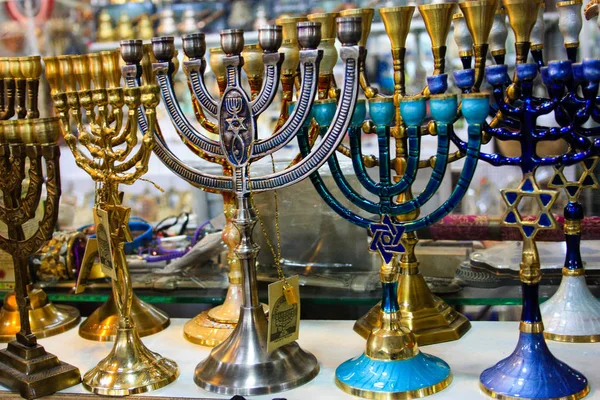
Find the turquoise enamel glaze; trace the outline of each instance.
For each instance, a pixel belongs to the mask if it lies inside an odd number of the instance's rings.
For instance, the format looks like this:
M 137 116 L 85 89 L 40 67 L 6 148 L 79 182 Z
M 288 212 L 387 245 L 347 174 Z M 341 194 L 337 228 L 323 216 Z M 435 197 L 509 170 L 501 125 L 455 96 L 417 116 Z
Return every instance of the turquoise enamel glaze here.
M 336 110 L 336 102 L 332 100 L 327 100 L 325 101 L 317 101 L 313 106 L 312 111 L 312 115 L 321 127 L 329 126 L 334 117 Z
M 416 356 L 406 360 L 378 360 L 370 358 L 364 352 L 361 356 L 349 360 L 340 365 L 336 370 L 336 384 L 353 388 L 353 394 L 360 396 L 360 392 L 375 393 L 401 393 L 412 392 L 428 388 L 445 382 L 451 375 L 451 370 L 447 363 L 437 357 L 419 352 Z
M 457 115 L 458 103 L 456 95 L 436 95 L 430 97 L 430 101 L 429 101 L 431 113 L 434 120 L 435 120 L 439 123 L 446 124 L 452 124 L 455 119 Z
M 378 99 L 374 100 L 369 100 L 369 114 L 371 119 L 376 125 L 381 126 L 388 126 L 392 123 L 395 113 L 394 104 L 391 99 Z
M 359 99 L 361 100 L 357 100 L 357 102 L 353 116 L 351 122 L 351 126 L 361 126 L 364 121 L 366 117 L 366 103 L 364 99 Z
M 481 93 L 474 93 L 476 94 L 463 95 L 462 100 L 462 114 L 466 119 L 469 125 L 474 124 L 482 124 L 484 123 L 489 112 L 489 96 Z
M 403 99 L 400 103 L 400 111 L 402 118 L 404 122 L 407 126 L 417 126 L 421 125 L 426 115 L 426 97 L 414 97 L 416 98 Z
M 309 112 L 309 114 L 304 124 L 303 123 L 303 127 L 309 127 L 311 122 L 313 118 L 313 112 L 312 108 Z M 288 107 L 288 113 L 291 115 L 295 107 L 296 102 L 291 102 Z

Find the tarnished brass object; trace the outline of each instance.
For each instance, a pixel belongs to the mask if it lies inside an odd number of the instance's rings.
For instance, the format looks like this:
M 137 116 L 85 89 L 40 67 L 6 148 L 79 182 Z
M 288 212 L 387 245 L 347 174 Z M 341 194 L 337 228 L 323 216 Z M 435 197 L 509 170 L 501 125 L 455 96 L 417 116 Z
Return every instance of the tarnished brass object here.
M 291 17 L 285 16 L 277 19 L 275 24 L 282 26 L 283 41 L 289 40 L 293 41 L 297 41 L 297 29 L 296 27 L 298 22 L 308 21 L 306 17 Z
M 249 45 L 245 45 L 241 55 L 244 59 L 244 63 L 243 68 L 246 73 L 251 91 L 252 98 L 257 96 L 262 86 L 264 70 L 264 66 L 262 58 L 262 48 L 257 44 L 253 44 Z
M 225 57 L 225 54 L 221 48 L 217 47 L 213 48 L 209 48 L 209 52 L 210 56 L 209 59 L 210 67 L 217 79 L 218 85 L 221 92 L 225 91 L 226 83 L 226 72 L 225 67 L 223 63 L 223 57 Z
M 298 68 L 300 60 L 299 57 L 299 48 L 298 44 L 296 40 L 288 39 L 284 39 L 282 45 L 279 50 L 281 52 L 284 54 L 284 60 L 282 64 L 282 75 L 294 75 Z
M 374 9 L 370 8 L 362 8 L 358 9 L 348 9 L 340 11 L 339 16 L 344 17 L 361 17 L 362 25 L 362 33 L 361 40 L 358 42 L 360 46 L 366 47 L 367 42 L 371 29 L 371 25 L 374 14 Z
M 16 340 L 11 341 L 6 349 L 0 351 L 0 383 L 12 390 L 18 391 L 22 397 L 32 399 L 50 394 L 80 383 L 80 374 L 78 369 L 61 361 L 55 356 L 46 352 L 39 343 L 31 327 L 48 328 L 40 334 L 52 335 L 64 331 L 77 324 L 79 317 L 78 311 L 71 307 L 63 311 L 49 303 L 44 292 L 31 287 L 28 272 L 28 259 L 50 239 L 58 217 L 58 205 L 60 194 L 59 148 L 55 136 L 46 130 L 58 128 L 56 119 L 4 121 L 0 123 L 0 175 L 6 178 L 0 180 L 0 188 L 3 198 L 2 212 L 0 218 L 7 228 L 7 236 L 0 235 L 0 248 L 12 256 L 15 269 L 15 294 L 8 294 L 4 300 L 2 326 L 5 340 L 16 334 Z M 36 210 L 40 202 L 43 184 L 47 188 L 43 215 L 35 232 L 26 238 L 23 225 L 35 217 Z M 33 79 L 39 74 L 36 68 L 37 61 L 34 57 L 33 64 L 24 68 L 25 73 Z M 26 176 L 28 180 L 28 188 L 23 198 L 22 191 Z M 13 66 L 20 63 L 10 60 Z M 18 328 L 16 333 L 10 329 Z M 26 108 L 23 113 L 29 114 Z M 41 134 L 36 133 L 39 127 Z
M 145 174 L 154 143 L 156 120 L 155 109 L 159 102 L 158 86 L 150 84 L 134 88 L 120 87 L 119 54 L 111 51 L 88 55 L 88 69 L 93 85 L 93 90 L 85 103 L 80 101 L 79 93 L 84 95 L 89 91 L 85 89 L 73 93 L 77 88 L 73 71 L 78 70 L 78 79 L 88 79 L 82 59 L 70 57 L 57 57 L 58 65 L 59 85 L 53 88 L 53 98 L 65 141 L 74 155 L 76 164 L 88 174 L 97 184 L 95 214 L 98 236 L 97 242 L 105 269 L 112 277 L 112 292 L 118 316 L 115 342 L 111 353 L 83 376 L 83 386 L 94 393 L 103 395 L 120 396 L 144 392 L 165 386 L 177 378 L 179 371 L 175 362 L 149 350 L 141 341 L 132 317 L 134 300 L 129 272 L 123 248 L 124 243 L 132 240 L 129 224 L 130 209 L 121 204 L 123 194 L 119 189 L 119 184 L 132 184 Z M 138 146 L 138 124 L 142 112 L 148 128 Z M 97 313 L 99 321 L 104 321 L 101 311 L 111 312 L 109 303 Z M 82 113 L 86 113 L 91 125 L 89 130 L 82 122 Z M 73 121 L 79 132 L 79 137 L 73 135 L 71 128 Z M 93 158 L 88 156 L 79 146 L 85 147 Z
M 313 22 L 317 22 L 321 23 L 321 40 L 331 39 L 336 40 L 336 19 L 339 14 L 337 13 L 316 13 L 307 15 L 307 19 Z

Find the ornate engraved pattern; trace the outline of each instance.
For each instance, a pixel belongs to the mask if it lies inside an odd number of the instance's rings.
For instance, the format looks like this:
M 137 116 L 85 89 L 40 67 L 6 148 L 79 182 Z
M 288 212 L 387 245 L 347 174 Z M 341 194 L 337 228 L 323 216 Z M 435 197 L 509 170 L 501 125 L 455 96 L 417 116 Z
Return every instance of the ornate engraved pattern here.
M 255 123 L 250 113 L 250 107 L 247 97 L 236 87 L 227 89 L 223 97 L 219 114 L 220 125 L 221 143 L 224 151 L 230 164 L 235 167 L 240 167 L 247 164 L 254 137 Z
M 257 116 L 263 113 L 269 106 L 272 102 L 277 90 L 279 79 L 279 69 L 277 65 L 267 65 L 265 71 L 266 78 L 262 89 L 256 98 L 251 104 L 252 114 Z
M 190 71 L 189 78 L 194 94 L 196 98 L 200 103 L 208 114 L 214 117 L 218 116 L 217 115 L 218 109 L 218 103 L 213 100 L 205 86 L 204 81 L 201 74 L 197 71 Z

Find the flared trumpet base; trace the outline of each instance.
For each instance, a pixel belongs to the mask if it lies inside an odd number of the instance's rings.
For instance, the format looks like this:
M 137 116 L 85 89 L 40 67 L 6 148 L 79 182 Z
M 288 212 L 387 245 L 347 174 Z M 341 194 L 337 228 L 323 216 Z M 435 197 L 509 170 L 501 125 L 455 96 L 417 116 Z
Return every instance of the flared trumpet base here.
M 228 337 L 229 337 L 236 327 L 237 323 L 231 323 L 219 322 L 210 318 L 208 310 L 202 312 L 184 325 L 184 337 L 189 341 L 196 344 L 209 347 L 213 347 L 223 342 Z
M 81 380 L 79 370 L 75 367 L 60 361 L 56 356 L 48 353 L 39 344 L 31 347 L 22 345 L 16 341 L 11 341 L 6 349 L 0 351 L 0 384 L 19 393 L 23 398 L 32 399 L 52 394 L 56 392 L 78 384 Z
M 471 327 L 469 320 L 463 315 L 457 312 L 441 299 L 432 293 L 421 274 L 413 275 L 400 275 L 398 294 L 398 300 L 402 317 L 401 322 L 402 326 L 408 327 L 414 334 L 419 346 L 456 340 L 462 337 Z M 375 306 L 364 316 L 357 320 L 353 330 L 366 339 L 374 328 L 381 326 L 381 307 L 380 303 Z
M 80 312 L 75 308 L 70 306 L 60 305 L 55 305 L 48 300 L 48 296 L 42 289 L 36 288 L 28 289 L 31 307 L 29 311 L 29 318 L 32 332 L 36 337 L 41 338 L 49 337 L 66 331 L 76 326 L 80 321 Z M 16 296 L 14 290 L 5 295 L 2 309 L 0 309 L 0 342 L 5 343 L 14 340 L 21 327 L 18 307 L 16 301 Z
M 559 289 L 552 297 L 540 306 L 545 328 L 544 334 L 546 339 L 564 342 L 579 343 L 585 343 L 600 342 L 600 303 L 588 289 L 585 276 L 563 276 Z
M 117 308 L 112 293 L 107 301 L 90 315 L 79 327 L 79 335 L 86 339 L 96 341 L 114 341 L 117 333 L 118 323 L 119 318 Z M 161 331 L 168 327 L 170 323 L 168 315 L 161 310 L 141 300 L 134 293 L 133 296 L 130 318 L 134 323 L 139 336 L 144 337 Z
M 480 386 L 482 391 L 493 398 L 502 399 L 560 399 L 577 400 L 586 396 L 589 392 L 588 380 L 580 373 L 554 357 L 549 350 L 546 344 L 543 333 L 527 333 L 521 332 L 518 344 L 514 352 L 508 357 L 483 372 L 480 377 Z
M 118 328 L 114 346 L 109 355 L 96 366 L 84 375 L 82 383 L 86 389 L 96 394 L 108 396 L 123 396 L 145 392 L 163 387 L 176 380 L 179 374 L 179 369 L 175 362 L 149 350 L 141 341 L 135 328 Z
M 382 400 L 394 399 L 395 400 L 421 398 L 438 392 L 446 388 L 452 382 L 452 376 L 450 368 L 447 363 L 437 357 L 419 352 L 416 356 L 403 360 L 380 360 L 371 358 L 364 353 L 360 356 L 349 360 L 340 365 L 336 370 L 336 385 L 345 392 L 360 397 L 369 399 Z
M 269 394 L 292 389 L 313 379 L 319 373 L 319 366 L 315 357 L 311 354 L 302 350 L 297 343 L 293 342 L 278 348 L 271 352 L 267 352 L 267 321 L 262 306 L 255 307 L 242 307 L 239 322 L 234 331 L 225 341 L 213 349 L 209 357 L 196 366 L 194 377 L 195 383 L 202 388 L 219 394 L 248 396 L 252 395 Z

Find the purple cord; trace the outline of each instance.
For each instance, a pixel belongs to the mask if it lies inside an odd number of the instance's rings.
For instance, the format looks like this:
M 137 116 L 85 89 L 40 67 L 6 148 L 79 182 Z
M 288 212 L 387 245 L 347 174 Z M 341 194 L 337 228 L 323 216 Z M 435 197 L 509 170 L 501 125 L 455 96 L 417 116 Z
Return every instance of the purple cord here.
M 157 245 L 158 255 L 151 255 L 147 256 L 145 260 L 148 262 L 154 262 L 167 261 L 175 259 L 183 256 L 188 253 L 191 248 L 197 243 L 199 236 L 201 232 L 206 226 L 210 224 L 210 220 L 203 222 L 195 231 L 192 240 L 191 245 L 184 250 L 174 250 L 166 249 L 162 247 L 160 238 L 157 238 Z M 139 255 L 142 255 L 144 250 L 140 248 Z M 149 251 L 151 249 L 144 249 Z

